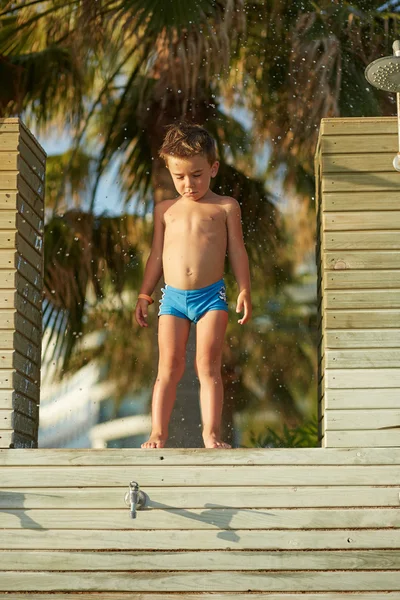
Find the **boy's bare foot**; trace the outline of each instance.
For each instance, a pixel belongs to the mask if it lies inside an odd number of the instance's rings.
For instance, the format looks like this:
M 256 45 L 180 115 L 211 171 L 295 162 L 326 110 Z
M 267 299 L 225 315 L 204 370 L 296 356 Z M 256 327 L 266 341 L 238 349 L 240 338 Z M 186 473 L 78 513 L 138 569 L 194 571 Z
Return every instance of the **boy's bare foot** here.
M 167 438 L 165 438 L 157 434 L 152 434 L 147 442 L 143 443 L 140 448 L 162 448 L 164 447 L 167 440 Z
M 220 437 L 215 434 L 210 434 L 206 435 L 203 435 L 203 439 L 205 447 L 206 448 L 214 448 L 227 449 L 231 448 L 231 445 L 219 439 L 219 438 Z

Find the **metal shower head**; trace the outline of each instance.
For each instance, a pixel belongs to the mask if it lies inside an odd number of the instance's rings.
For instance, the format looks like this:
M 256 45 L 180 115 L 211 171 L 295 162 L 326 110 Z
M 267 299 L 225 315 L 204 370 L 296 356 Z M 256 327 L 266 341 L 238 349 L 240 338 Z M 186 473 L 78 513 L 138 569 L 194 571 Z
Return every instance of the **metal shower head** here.
M 396 93 L 400 92 L 400 40 L 398 40 L 393 43 L 394 56 L 382 57 L 374 61 L 367 66 L 365 70 L 365 76 L 368 82 L 379 89 Z
M 365 77 L 370 84 L 379 89 L 396 93 L 397 104 L 399 151 L 393 160 L 393 165 L 396 170 L 400 172 L 400 40 L 396 40 L 392 46 L 394 55 L 377 59 L 368 65 L 365 70 Z

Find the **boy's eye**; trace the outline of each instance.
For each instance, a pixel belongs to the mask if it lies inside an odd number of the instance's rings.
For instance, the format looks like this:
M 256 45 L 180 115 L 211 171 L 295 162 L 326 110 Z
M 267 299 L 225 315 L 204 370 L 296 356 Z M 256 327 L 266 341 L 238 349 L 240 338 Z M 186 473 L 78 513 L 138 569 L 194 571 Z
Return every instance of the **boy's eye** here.
M 197 178 L 200 177 L 200 174 L 196 175 L 193 176 Z

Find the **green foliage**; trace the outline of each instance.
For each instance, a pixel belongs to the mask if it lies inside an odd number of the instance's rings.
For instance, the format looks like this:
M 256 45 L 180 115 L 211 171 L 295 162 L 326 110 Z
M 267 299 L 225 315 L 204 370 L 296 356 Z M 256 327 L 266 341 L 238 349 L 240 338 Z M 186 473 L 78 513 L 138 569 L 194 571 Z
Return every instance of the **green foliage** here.
M 269 427 L 266 432 L 256 435 L 252 432 L 249 433 L 249 445 L 241 447 L 282 448 L 298 448 L 319 447 L 318 436 L 318 421 L 315 415 L 310 420 L 294 428 L 290 428 L 284 423 L 281 433 Z

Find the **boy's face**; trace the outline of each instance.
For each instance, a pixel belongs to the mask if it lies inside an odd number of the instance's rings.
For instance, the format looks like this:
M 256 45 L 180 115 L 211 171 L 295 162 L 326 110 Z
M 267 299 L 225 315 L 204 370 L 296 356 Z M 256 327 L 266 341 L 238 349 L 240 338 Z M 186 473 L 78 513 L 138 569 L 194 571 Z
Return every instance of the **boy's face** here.
M 203 197 L 207 192 L 209 188 L 211 178 L 217 174 L 219 164 L 217 160 L 211 166 L 208 160 L 204 155 L 199 154 L 185 159 L 171 156 L 168 157 L 168 168 L 171 174 L 177 192 L 184 198 L 197 201 Z

